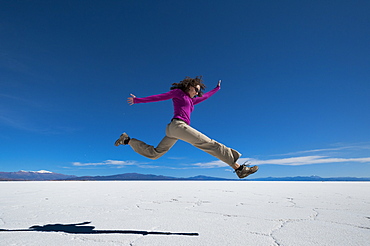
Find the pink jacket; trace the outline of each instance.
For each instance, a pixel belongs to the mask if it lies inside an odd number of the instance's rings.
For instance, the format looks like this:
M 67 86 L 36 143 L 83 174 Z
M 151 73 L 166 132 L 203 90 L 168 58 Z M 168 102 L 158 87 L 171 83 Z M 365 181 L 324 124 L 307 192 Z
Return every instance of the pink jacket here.
M 185 92 L 180 89 L 173 89 L 166 93 L 150 96 L 142 98 L 134 98 L 134 104 L 141 103 L 146 103 L 162 101 L 172 99 L 174 107 L 174 114 L 173 118 L 177 118 L 183 120 L 190 126 L 190 116 L 193 110 L 195 105 L 207 99 L 217 92 L 221 88 L 218 86 L 211 91 L 204 93 L 202 97 L 198 97 L 192 98 Z

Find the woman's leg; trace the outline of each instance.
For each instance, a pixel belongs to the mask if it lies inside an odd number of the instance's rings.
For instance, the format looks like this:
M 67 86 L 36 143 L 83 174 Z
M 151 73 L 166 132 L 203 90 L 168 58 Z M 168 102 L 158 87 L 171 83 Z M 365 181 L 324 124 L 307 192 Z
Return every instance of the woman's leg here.
M 159 158 L 169 151 L 172 146 L 178 141 L 176 140 L 178 139 L 165 136 L 162 140 L 158 145 L 158 146 L 154 148 L 154 147 L 134 138 L 130 139 L 129 143 L 128 143 L 134 151 L 146 157 L 154 160 Z
M 235 150 L 228 147 L 216 141 L 211 139 L 205 135 L 188 125 L 184 122 L 177 120 L 172 121 L 167 130 L 167 136 L 183 140 L 204 151 L 208 153 L 226 163 L 233 168 L 236 169 L 241 166 L 235 162 L 240 158 L 241 154 Z

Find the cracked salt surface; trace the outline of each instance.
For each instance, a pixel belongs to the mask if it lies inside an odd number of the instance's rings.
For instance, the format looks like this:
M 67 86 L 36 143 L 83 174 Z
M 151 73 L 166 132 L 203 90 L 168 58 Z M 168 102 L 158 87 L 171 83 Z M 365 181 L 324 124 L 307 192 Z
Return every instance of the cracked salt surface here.
M 163 181 L 130 182 L 0 182 L 0 231 L 1 245 L 130 245 L 134 246 L 149 245 L 267 245 L 275 246 L 326 245 L 367 245 L 370 240 L 370 202 L 368 194 L 370 182 L 263 182 Z M 72 233 L 65 231 L 34 231 L 26 229 L 36 225 L 41 226 L 76 224 L 87 221 L 99 232 L 94 234 Z M 145 234 L 145 232 L 168 232 L 171 234 Z M 199 233 L 199 236 L 186 236 L 186 233 Z M 105 230 L 118 233 L 104 233 Z M 24 231 L 14 231 L 21 228 Z

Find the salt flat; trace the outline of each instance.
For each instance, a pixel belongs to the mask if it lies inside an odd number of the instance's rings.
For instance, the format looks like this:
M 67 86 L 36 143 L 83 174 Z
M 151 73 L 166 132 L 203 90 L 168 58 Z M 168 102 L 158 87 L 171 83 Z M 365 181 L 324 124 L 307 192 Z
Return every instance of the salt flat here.
M 289 245 L 293 246 L 304 245 L 368 245 L 370 238 L 370 182 L 274 182 L 176 181 L 134 181 L 86 182 L 80 181 L 61 182 L 0 182 L 0 245 L 49 245 L 181 245 Z

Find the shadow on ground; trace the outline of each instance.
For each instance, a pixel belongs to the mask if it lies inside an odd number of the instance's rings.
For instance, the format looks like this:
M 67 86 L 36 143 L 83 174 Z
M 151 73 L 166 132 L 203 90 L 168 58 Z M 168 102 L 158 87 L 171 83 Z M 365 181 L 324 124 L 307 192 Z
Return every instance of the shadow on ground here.
M 0 229 L 0 232 L 14 232 L 27 231 L 50 232 L 62 232 L 72 234 L 130 234 L 151 235 L 169 235 L 192 236 L 199 236 L 199 233 L 179 233 L 167 232 L 149 231 L 127 230 L 94 230 L 95 228 L 94 226 L 86 225 L 92 222 L 82 222 L 84 223 L 70 224 L 49 224 L 42 226 L 36 225 L 32 226 L 28 229 Z

